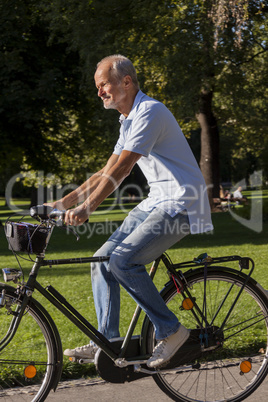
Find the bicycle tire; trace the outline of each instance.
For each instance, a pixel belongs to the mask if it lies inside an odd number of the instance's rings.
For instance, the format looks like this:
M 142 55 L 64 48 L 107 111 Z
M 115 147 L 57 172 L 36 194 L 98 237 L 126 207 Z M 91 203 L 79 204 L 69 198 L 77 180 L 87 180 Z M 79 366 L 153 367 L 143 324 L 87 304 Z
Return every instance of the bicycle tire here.
M 190 343 L 195 341 L 189 339 L 189 363 L 184 355 L 182 366 L 178 365 L 176 370 L 168 371 L 162 368 L 153 377 L 158 386 L 172 399 L 176 401 L 191 402 L 204 401 L 209 402 L 220 401 L 235 402 L 242 401 L 257 389 L 268 373 L 267 346 L 268 322 L 268 299 L 254 280 L 250 279 L 246 285 L 226 324 L 222 333 L 222 346 L 211 351 L 202 353 L 198 356 L 194 356 L 193 347 Z M 206 287 L 206 308 L 208 320 L 215 316 L 212 331 L 219 331 L 222 321 L 236 296 L 243 285 L 246 276 L 232 269 L 220 267 L 216 268 L 210 267 L 207 273 L 207 280 L 205 285 L 204 278 L 204 271 L 200 269 L 185 274 L 185 278 L 188 284 L 188 288 L 191 294 L 195 298 L 198 305 L 203 305 L 204 295 L 204 287 Z M 196 321 L 191 310 L 181 309 L 183 297 L 178 292 L 174 284 L 170 283 L 161 293 L 168 307 L 177 315 L 181 323 L 192 330 L 190 338 L 196 329 Z M 148 322 L 144 324 L 147 349 L 150 354 L 155 344 L 154 329 L 152 324 L 147 317 Z M 231 290 L 217 316 L 214 315 L 230 288 Z M 186 343 L 180 352 L 186 354 L 187 347 Z M 252 365 L 248 373 L 243 373 L 246 367 Z M 195 342 L 200 344 L 200 339 Z
M 45 400 L 51 389 L 55 386 L 56 370 L 62 369 L 58 364 L 58 358 L 57 343 L 51 326 L 48 319 L 48 313 L 43 313 L 39 307 L 39 303 L 31 299 L 25 311 L 15 335 L 11 340 L 0 352 L 0 399 L 4 402 L 23 401 L 41 402 Z M 14 288 L 0 284 L 0 293 L 5 288 L 5 306 L 0 308 L 0 345 L 4 342 L 16 309 L 20 304 L 20 302 Z M 30 376 L 36 373 L 33 378 L 26 378 L 25 369 L 30 366 L 32 372 Z

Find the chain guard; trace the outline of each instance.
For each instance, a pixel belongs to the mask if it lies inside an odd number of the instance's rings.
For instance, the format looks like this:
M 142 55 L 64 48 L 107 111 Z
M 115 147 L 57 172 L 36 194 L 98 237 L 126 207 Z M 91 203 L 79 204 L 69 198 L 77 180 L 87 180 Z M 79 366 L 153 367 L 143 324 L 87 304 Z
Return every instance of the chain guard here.
M 149 374 L 138 372 L 134 372 L 134 368 L 133 365 L 128 365 L 130 366 L 119 368 L 121 367 L 116 366 L 112 359 L 103 351 L 99 348 L 95 356 L 95 362 L 96 368 L 98 372 L 102 379 L 111 383 L 118 383 L 131 382 L 136 380 L 140 378 L 148 376 Z M 140 352 L 140 336 L 135 336 L 131 338 L 125 357 L 132 357 L 139 356 Z M 118 338 L 111 341 L 119 351 L 123 342 L 124 338 Z

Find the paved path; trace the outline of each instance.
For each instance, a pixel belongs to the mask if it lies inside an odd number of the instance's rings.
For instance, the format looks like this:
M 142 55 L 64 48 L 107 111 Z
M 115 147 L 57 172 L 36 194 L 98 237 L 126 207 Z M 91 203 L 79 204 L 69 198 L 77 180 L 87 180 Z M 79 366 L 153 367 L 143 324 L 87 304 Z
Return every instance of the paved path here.
M 75 401 L 84 402 L 90 401 L 91 402 L 143 402 L 170 402 L 171 400 L 162 392 L 151 378 L 145 378 L 134 382 L 122 384 L 114 384 L 108 383 L 102 380 L 84 380 L 72 381 L 60 383 L 58 389 L 55 393 L 52 391 L 45 402 L 71 402 Z M 268 379 L 267 377 L 262 385 L 253 395 L 246 399 L 247 402 L 267 402 L 268 398 Z

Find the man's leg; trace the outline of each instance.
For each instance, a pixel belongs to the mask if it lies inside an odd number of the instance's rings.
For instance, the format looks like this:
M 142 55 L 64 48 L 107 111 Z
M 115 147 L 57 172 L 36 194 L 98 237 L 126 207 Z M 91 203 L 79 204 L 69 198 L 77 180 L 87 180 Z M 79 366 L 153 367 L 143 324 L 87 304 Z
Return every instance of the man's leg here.
M 168 309 L 154 284 L 148 274 L 144 265 L 154 260 L 170 247 L 189 233 L 189 223 L 187 214 L 178 214 L 173 218 L 171 217 L 161 209 L 155 208 L 141 224 L 115 248 L 110 257 L 109 268 L 116 280 L 120 283 L 147 314 L 155 327 L 156 334 L 156 338 L 160 340 L 165 338 L 177 331 L 180 325 L 176 316 Z
M 103 263 L 92 263 L 92 282 L 94 297 L 98 319 L 99 330 L 109 338 L 119 336 L 119 313 L 120 299 L 119 286 L 117 282 L 121 283 L 148 315 L 155 326 L 157 339 L 166 339 L 169 335 L 173 336 L 180 326 L 178 320 L 168 309 L 147 273 L 143 264 L 147 264 L 159 256 L 172 245 L 189 233 L 188 215 L 180 214 L 173 218 L 160 209 L 156 209 L 150 214 L 135 208 L 125 220 L 121 226 L 95 255 L 100 256 L 111 256 L 109 264 Z
M 109 268 L 109 262 L 104 262 L 100 263 L 91 263 L 91 273 L 92 285 L 95 307 L 98 320 L 98 330 L 102 333 L 109 339 L 111 339 L 119 336 L 120 299 L 120 290 L 119 285 Z M 134 208 L 125 219 L 121 226 L 116 230 L 102 247 L 96 252 L 94 256 L 110 256 L 116 247 L 139 225 L 146 219 L 149 213 L 141 211 L 137 208 Z M 83 358 L 91 359 L 93 362 L 96 349 L 95 345 L 91 342 L 89 344 L 73 349 L 65 349 L 64 354 L 70 357 Z
M 110 269 L 110 265 L 107 261 L 102 263 L 91 263 L 91 277 L 94 300 L 96 312 L 98 320 L 98 330 L 109 339 L 114 338 L 119 336 L 120 298 L 120 288 L 118 283 Z M 111 236 L 107 241 L 93 256 L 110 256 L 119 244 L 128 236 L 148 217 L 149 213 L 142 211 L 137 208 L 131 211 L 122 224 Z
M 128 292 L 147 314 L 154 325 L 156 336 L 158 343 L 154 349 L 151 357 L 146 364 L 150 367 L 158 367 L 166 364 L 183 344 L 187 341 L 190 331 L 180 324 L 177 317 L 168 309 L 148 274 L 143 264 L 153 261 L 172 245 L 189 233 L 189 220 L 186 214 L 179 214 L 172 218 L 162 210 L 158 209 L 154 209 L 144 222 L 143 222 L 127 237 L 121 243 L 113 252 L 110 257 L 109 268 L 117 280 Z

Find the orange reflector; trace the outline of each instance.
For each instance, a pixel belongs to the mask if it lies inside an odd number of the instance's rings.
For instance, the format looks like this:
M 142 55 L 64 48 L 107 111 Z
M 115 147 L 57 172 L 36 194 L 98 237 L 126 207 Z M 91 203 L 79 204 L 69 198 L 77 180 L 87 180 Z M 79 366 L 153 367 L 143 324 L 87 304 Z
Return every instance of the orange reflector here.
M 34 365 L 30 365 L 26 367 L 24 371 L 24 374 L 26 378 L 30 379 L 35 377 L 37 373 L 36 367 Z
M 240 369 L 242 373 L 249 373 L 251 371 L 252 367 L 252 365 L 250 361 L 246 360 L 244 361 L 242 361 L 240 365 Z
M 187 298 L 183 300 L 182 305 L 183 309 L 187 310 L 191 310 L 192 309 L 194 305 L 191 299 L 189 298 Z

